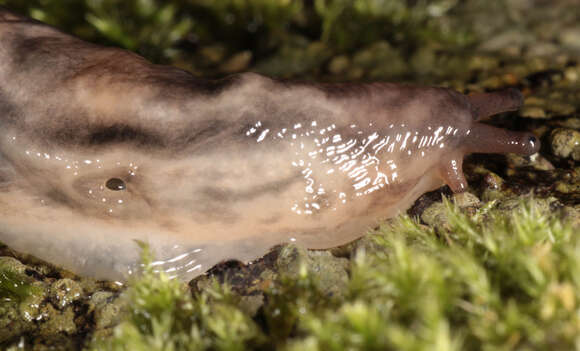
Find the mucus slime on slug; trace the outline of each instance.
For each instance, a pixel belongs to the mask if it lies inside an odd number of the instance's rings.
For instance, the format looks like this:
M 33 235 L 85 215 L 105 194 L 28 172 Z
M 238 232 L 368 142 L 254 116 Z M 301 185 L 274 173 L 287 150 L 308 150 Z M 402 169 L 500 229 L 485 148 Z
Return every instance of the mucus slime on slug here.
M 150 64 L 145 59 L 123 50 L 86 43 L 39 22 L 0 9 L 0 241 L 17 250 L 31 254 L 75 272 L 99 278 L 123 280 L 138 267 L 140 250 L 135 240 L 148 243 L 158 260 L 154 265 L 174 276 L 190 280 L 224 259 L 251 260 L 262 256 L 272 246 L 289 241 L 310 248 L 327 248 L 353 241 L 382 220 L 406 210 L 422 194 L 446 184 L 456 193 L 468 187 L 462 171 L 463 156 L 469 153 L 517 153 L 529 155 L 538 151 L 539 143 L 532 134 L 505 130 L 479 123 L 486 116 L 517 109 L 521 104 L 521 94 L 515 90 L 466 96 L 450 89 L 378 83 L 368 84 L 326 84 L 283 82 L 247 72 L 220 80 L 202 80 L 176 68 Z

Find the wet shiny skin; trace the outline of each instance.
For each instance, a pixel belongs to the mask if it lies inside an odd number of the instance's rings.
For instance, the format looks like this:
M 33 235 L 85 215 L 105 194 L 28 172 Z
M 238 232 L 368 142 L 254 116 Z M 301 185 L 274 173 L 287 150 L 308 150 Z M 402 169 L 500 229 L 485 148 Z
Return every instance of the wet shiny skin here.
M 474 152 L 504 152 L 535 153 L 540 146 L 530 133 L 504 131 L 476 121 L 488 115 L 518 108 L 522 97 L 514 91 L 468 97 L 448 89 L 404 86 L 386 83 L 329 85 L 280 82 L 254 74 L 245 74 L 222 81 L 202 81 L 174 68 L 152 65 L 131 53 L 86 44 L 48 27 L 0 11 L 0 63 L 0 241 L 81 274 L 120 281 L 139 268 L 139 249 L 136 240 L 148 243 L 159 260 L 154 265 L 174 276 L 189 280 L 224 259 L 252 260 L 261 256 L 274 245 L 291 241 L 309 248 L 326 248 L 343 244 L 361 236 L 380 221 L 406 210 L 421 194 L 447 183 L 455 192 L 467 189 L 461 167 L 464 154 Z M 26 38 L 45 41 L 40 51 L 23 44 Z

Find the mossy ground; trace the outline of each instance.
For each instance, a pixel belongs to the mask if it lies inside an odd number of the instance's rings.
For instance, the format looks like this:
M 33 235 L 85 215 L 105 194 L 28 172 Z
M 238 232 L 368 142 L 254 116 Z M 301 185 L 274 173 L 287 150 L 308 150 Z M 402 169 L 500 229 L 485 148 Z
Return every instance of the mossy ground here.
M 580 340 L 580 235 L 570 222 L 561 220 L 545 200 L 519 200 L 510 214 L 500 209 L 500 203 L 492 201 L 469 214 L 447 200 L 441 215 L 446 218 L 447 229 L 437 231 L 405 215 L 389 221 L 370 234 L 366 244 L 355 248 L 348 269 L 348 278 L 340 294 L 329 294 L 319 286 L 317 275 L 306 262 L 308 255 L 296 257 L 301 268 L 289 274 L 278 275 L 264 291 L 264 302 L 253 316 L 239 306 L 241 297 L 224 284 L 214 281 L 192 296 L 186 286 L 148 270 L 143 277 L 133 282 L 125 293 L 129 302 L 129 311 L 123 322 L 114 329 L 113 337 L 95 341 L 93 349 L 136 350 L 234 350 L 257 349 L 314 350 L 381 350 L 540 349 L 573 349 Z
M 580 28 L 576 1 L 436 1 L 316 0 L 312 1 L 228 0 L 213 1 L 101 0 L 0 0 L 0 4 L 31 15 L 89 40 L 132 49 L 159 63 L 171 63 L 208 78 L 246 70 L 282 77 L 334 81 L 386 80 L 416 82 L 450 86 L 467 93 L 516 86 L 525 94 L 525 106 L 519 112 L 500 116 L 490 123 L 513 129 L 534 131 L 543 141 L 542 151 L 533 157 L 474 155 L 467 158 L 464 167 L 470 185 L 469 194 L 443 203 L 441 194 L 451 196 L 446 188 L 421 197 L 405 216 L 388 221 L 381 228 L 353 244 L 328 251 L 308 251 L 290 246 L 278 248 L 250 266 L 228 262 L 186 286 L 149 271 L 127 287 L 81 278 L 0 246 L 0 347 L 15 349 L 220 350 L 255 349 L 316 350 L 373 349 L 485 349 L 573 349 L 578 347 L 580 300 L 580 165 Z

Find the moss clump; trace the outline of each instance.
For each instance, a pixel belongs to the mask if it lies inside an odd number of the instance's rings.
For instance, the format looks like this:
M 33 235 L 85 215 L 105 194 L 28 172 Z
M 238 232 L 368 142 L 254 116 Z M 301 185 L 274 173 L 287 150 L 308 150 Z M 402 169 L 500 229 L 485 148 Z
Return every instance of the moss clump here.
M 132 282 L 124 297 L 129 305 L 129 311 L 124 320 L 115 328 L 113 337 L 106 339 L 96 339 L 91 347 L 94 350 L 201 350 L 205 349 L 226 350 L 242 350 L 261 343 L 262 335 L 254 322 L 237 307 L 239 300 L 225 287 L 217 284 L 192 297 L 186 285 L 177 280 L 171 280 L 163 273 L 156 273 L 151 265 L 151 258 L 146 247 L 144 253 L 144 274 Z
M 280 277 L 265 290 L 265 303 L 252 319 L 238 308 L 239 298 L 222 285 L 216 284 L 192 297 L 185 286 L 147 269 L 143 277 L 133 283 L 126 294 L 131 302 L 128 318 L 116 328 L 113 338 L 99 343 L 116 350 L 159 350 L 202 349 L 231 350 L 253 349 L 324 350 L 362 349 L 367 350 L 404 349 L 410 350 L 509 349 L 533 348 L 544 349 L 569 349 L 575 346 L 580 330 L 580 321 L 578 316 L 580 284 L 580 237 L 574 234 L 577 229 L 555 217 L 539 200 L 520 204 L 509 213 L 503 212 L 493 201 L 469 216 L 445 201 L 448 227 L 436 231 L 404 216 L 388 222 L 372 235 L 377 245 L 358 251 L 350 268 L 350 276 L 342 296 L 330 295 L 321 290 L 305 262 L 296 275 Z
M 15 259 L 8 257 L 0 257 L 0 300 L 8 301 L 13 300 L 21 301 L 33 294 L 38 292 L 38 288 L 31 285 L 32 281 L 24 272 L 25 266 Z
M 574 347 L 580 326 L 577 314 L 580 239 L 571 226 L 563 223 L 533 203 L 517 207 L 510 215 L 491 209 L 491 205 L 481 209 L 471 218 L 448 204 L 449 231 L 438 233 L 422 227 L 412 220 L 404 217 L 382 227 L 375 237 L 384 250 L 358 256 L 353 267 L 348 297 L 339 310 L 329 310 L 321 315 L 310 314 L 304 318 L 300 326 L 308 337 L 293 343 L 293 349 L 325 350 L 360 349 L 487 349 L 491 348 L 510 349 L 532 348 L 547 349 L 569 349 Z

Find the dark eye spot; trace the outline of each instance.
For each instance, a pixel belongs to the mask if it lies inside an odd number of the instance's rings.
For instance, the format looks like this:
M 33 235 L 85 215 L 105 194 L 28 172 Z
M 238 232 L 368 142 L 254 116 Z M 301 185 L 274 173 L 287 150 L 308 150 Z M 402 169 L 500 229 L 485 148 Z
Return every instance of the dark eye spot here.
M 119 191 L 124 190 L 126 189 L 126 185 L 124 181 L 118 178 L 111 178 L 105 184 L 108 189 L 115 191 Z
M 534 144 L 538 141 L 537 140 L 535 136 L 530 136 L 529 139 L 529 143 Z

